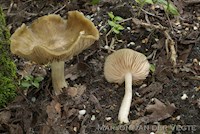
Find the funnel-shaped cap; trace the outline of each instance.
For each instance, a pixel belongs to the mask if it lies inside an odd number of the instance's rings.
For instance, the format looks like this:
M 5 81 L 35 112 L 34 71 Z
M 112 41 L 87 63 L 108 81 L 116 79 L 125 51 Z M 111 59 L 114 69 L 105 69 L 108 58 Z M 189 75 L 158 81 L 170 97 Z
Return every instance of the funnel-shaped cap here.
M 69 59 L 75 55 L 79 54 L 81 52 L 85 49 L 92 45 L 95 41 L 99 39 L 99 32 L 91 21 L 84 16 L 81 12 L 75 11 L 68 11 L 68 20 L 64 20 L 58 15 L 48 15 L 41 17 L 36 20 L 29 26 L 27 26 L 24 24 L 16 30 L 14 34 L 11 37 L 11 52 L 22 57 L 30 60 L 40 64 L 45 64 L 49 62 L 56 61 L 65 60 Z

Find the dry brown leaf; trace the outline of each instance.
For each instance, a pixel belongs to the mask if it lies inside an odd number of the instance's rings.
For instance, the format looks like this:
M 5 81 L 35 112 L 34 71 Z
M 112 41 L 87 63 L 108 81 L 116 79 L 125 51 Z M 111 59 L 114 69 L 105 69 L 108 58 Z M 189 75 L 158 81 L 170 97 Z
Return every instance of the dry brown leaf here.
M 166 105 L 162 102 L 159 100 L 155 98 L 154 99 L 155 104 L 151 105 L 148 105 L 146 108 L 147 112 L 148 112 L 152 113 L 146 117 L 148 117 L 148 121 L 151 122 L 160 121 L 170 117 L 174 112 L 176 108 L 174 104 L 172 103 L 173 104 L 168 104 Z
M 157 128 L 160 128 L 154 133 L 157 134 L 172 134 L 173 129 L 172 126 L 162 125 L 158 125 Z
M 93 103 L 94 103 L 96 109 L 101 110 L 102 110 L 102 109 L 101 105 L 99 101 L 96 97 L 96 96 L 92 94 L 91 93 L 90 98 L 89 100 Z
M 31 75 L 35 67 L 35 65 L 33 63 L 29 62 L 23 62 L 22 64 L 21 62 L 21 66 L 19 63 L 18 67 L 19 65 L 19 70 L 17 70 L 17 72 L 20 76 L 21 74 L 21 79 L 22 79 L 26 76 Z
M 9 111 L 4 111 L 0 112 L 0 124 L 7 124 L 9 121 L 11 117 L 11 112 Z
M 46 111 L 48 116 L 47 123 L 48 121 L 49 125 L 52 125 L 58 121 L 61 117 L 61 104 L 55 101 L 56 100 L 51 100 L 53 101 L 46 107 Z
M 140 89 L 141 92 L 140 93 L 143 97 L 148 98 L 152 98 L 156 95 L 162 92 L 163 88 L 163 84 L 162 84 L 159 82 L 154 82 L 152 83 L 147 87 Z
M 61 114 L 61 104 L 57 102 L 55 105 L 55 109 L 58 114 Z
M 82 77 L 86 75 L 86 71 L 88 67 L 85 63 L 79 62 L 81 63 L 78 63 L 65 69 L 65 79 L 69 79 L 73 81 L 74 79 L 75 81 L 78 77 Z
M 23 134 L 23 130 L 21 126 L 18 124 L 14 125 L 16 124 L 13 124 L 9 125 L 9 132 L 12 134 Z
M 78 97 L 82 96 L 86 89 L 86 85 L 75 85 L 76 89 L 77 87 L 78 92 L 77 97 Z
M 193 68 L 191 67 L 194 66 L 190 63 L 186 63 L 188 64 L 184 64 L 180 69 L 180 71 L 189 73 L 190 72 L 194 74 L 194 75 L 198 75 L 197 74 Z
M 33 75 L 31 76 L 36 76 L 45 77 L 47 74 L 45 67 L 46 66 L 38 65 L 37 65 L 31 62 L 22 62 L 22 63 L 17 66 L 19 66 L 19 70 L 17 70 L 17 72 L 20 76 L 21 74 L 21 79 L 22 79 L 26 76 Z
M 45 125 L 41 127 L 40 130 L 40 134 L 53 134 L 52 130 L 51 130 L 50 126 L 46 125 Z
M 155 104 L 149 105 L 146 107 L 146 111 L 152 114 L 142 117 L 138 118 L 140 119 L 132 120 L 130 125 L 129 126 L 129 130 L 130 130 L 134 131 L 139 125 L 143 123 L 146 124 L 148 123 L 160 121 L 168 118 L 171 117 L 174 112 L 176 108 L 174 104 L 173 103 L 171 104 L 166 104 L 166 105 L 162 102 L 159 100 L 155 98 L 154 99 Z
M 78 93 L 78 91 L 76 87 L 69 87 L 67 90 L 67 94 L 72 97 L 75 97 Z
M 27 132 L 30 130 L 32 121 L 33 121 L 33 115 L 32 111 L 31 111 L 27 109 L 28 110 L 24 110 L 22 114 L 23 117 L 21 117 L 23 120 L 24 125 L 23 126 L 23 130 L 25 130 Z
M 78 114 L 78 110 L 74 108 L 71 109 L 67 111 L 67 116 L 66 114 L 67 118 L 69 118 L 73 115 L 74 115 Z
M 78 84 L 74 85 L 74 87 L 68 87 L 68 88 L 63 90 L 66 95 L 67 93 L 67 96 L 70 96 L 75 98 L 76 99 L 80 98 L 85 91 L 86 90 L 86 86 L 84 85 L 80 85 L 82 84 L 78 85 L 76 85 Z

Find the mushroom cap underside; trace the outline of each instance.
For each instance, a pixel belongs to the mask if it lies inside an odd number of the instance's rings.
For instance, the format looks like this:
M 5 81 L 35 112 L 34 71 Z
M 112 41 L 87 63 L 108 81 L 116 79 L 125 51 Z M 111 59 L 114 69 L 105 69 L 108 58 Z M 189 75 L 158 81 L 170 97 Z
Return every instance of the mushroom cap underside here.
M 29 27 L 24 24 L 16 30 L 14 34 L 11 37 L 11 52 L 22 57 L 33 61 L 40 64 L 45 64 L 52 61 L 56 60 L 57 61 L 62 60 L 69 59 L 75 55 L 79 54 L 82 51 L 92 45 L 95 41 L 99 39 L 99 33 L 97 29 L 91 21 L 84 16 L 81 12 L 75 11 L 68 11 L 68 20 L 64 20 L 58 15 L 53 14 L 44 16 L 39 18 L 33 22 Z
M 116 51 L 107 57 L 105 62 L 104 69 L 104 73 L 105 77 L 108 82 L 121 84 L 123 83 L 125 79 L 125 75 L 128 73 L 131 73 L 132 75 L 133 82 L 135 82 L 140 81 L 145 79 L 149 73 L 149 71 L 150 65 L 145 55 L 131 49 L 121 49 Z

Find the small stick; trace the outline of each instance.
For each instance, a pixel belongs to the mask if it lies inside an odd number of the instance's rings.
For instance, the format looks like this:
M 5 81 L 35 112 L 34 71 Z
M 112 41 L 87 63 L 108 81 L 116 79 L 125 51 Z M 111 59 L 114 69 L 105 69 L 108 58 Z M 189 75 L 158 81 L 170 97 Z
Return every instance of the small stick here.
M 173 66 L 177 66 L 176 65 L 177 54 L 175 48 L 175 43 L 174 41 L 169 34 L 169 32 L 166 27 L 165 27 L 161 25 L 156 25 L 143 22 L 136 18 L 132 18 L 133 23 L 135 23 L 137 25 L 142 26 L 146 28 L 156 29 L 162 32 L 163 32 L 163 33 L 166 38 L 165 42 L 166 52 L 169 58 L 169 52 L 171 53 L 170 55 L 170 59 L 173 65 Z M 169 50 L 170 48 L 170 52 Z

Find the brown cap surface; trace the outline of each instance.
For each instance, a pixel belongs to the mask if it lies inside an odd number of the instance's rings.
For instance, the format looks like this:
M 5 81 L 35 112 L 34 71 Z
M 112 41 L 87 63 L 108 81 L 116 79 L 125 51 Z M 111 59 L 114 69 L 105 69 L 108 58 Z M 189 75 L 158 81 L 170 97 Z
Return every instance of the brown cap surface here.
M 67 21 L 63 19 L 58 15 L 48 15 L 41 17 L 36 20 L 29 26 L 27 26 L 24 24 L 16 30 L 14 34 L 11 37 L 11 52 L 22 57 L 37 62 L 35 63 L 44 64 L 56 60 L 67 60 L 83 51 L 85 49 L 92 45 L 95 41 L 99 39 L 99 32 L 91 21 L 84 16 L 81 12 L 75 11 L 68 11 L 68 19 Z
M 131 49 L 121 49 L 117 51 L 116 51 L 107 57 L 105 62 L 104 69 L 104 74 L 107 81 L 113 83 L 117 83 L 121 84 L 124 82 L 125 78 L 125 74 L 129 72 L 132 74 L 133 82 L 138 82 L 136 81 L 144 80 L 147 76 L 149 72 L 150 65 L 147 59 L 146 60 L 146 56 L 141 53 L 138 52 Z

